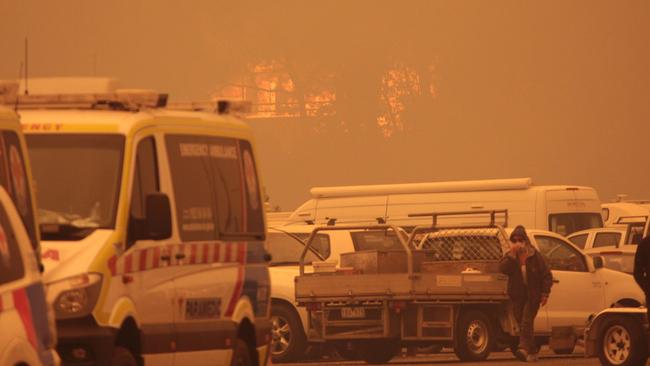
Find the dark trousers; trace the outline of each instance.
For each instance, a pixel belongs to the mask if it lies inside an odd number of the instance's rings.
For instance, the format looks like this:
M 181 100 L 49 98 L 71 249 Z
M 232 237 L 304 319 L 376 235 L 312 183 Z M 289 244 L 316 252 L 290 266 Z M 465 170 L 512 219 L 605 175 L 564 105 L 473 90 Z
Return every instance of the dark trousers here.
M 534 321 L 539 309 L 540 305 L 539 301 L 532 301 L 527 298 L 520 301 L 513 301 L 513 312 L 518 324 L 520 333 L 519 348 L 525 350 L 530 354 L 537 353 L 537 349 L 534 336 Z

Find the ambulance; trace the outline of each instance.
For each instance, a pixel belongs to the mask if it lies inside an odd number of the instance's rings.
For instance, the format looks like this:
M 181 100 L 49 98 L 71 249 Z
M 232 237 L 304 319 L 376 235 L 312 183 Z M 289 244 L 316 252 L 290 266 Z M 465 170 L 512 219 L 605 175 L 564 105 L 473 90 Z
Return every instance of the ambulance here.
M 32 162 L 37 194 L 48 300 L 53 303 L 57 321 L 58 351 L 64 365 L 266 365 L 270 337 L 270 283 L 265 245 L 266 227 L 259 169 L 252 132 L 244 122 L 225 113 L 229 104 L 223 102 L 215 112 L 180 111 L 166 108 L 166 95 L 140 91 L 125 91 L 100 94 L 73 94 L 18 97 L 21 120 Z
M 0 365 L 59 365 L 60 360 L 55 350 L 56 334 L 54 315 L 51 308 L 46 301 L 45 289 L 41 277 L 37 253 L 38 234 L 35 230 L 34 211 L 29 171 L 25 152 L 25 146 L 16 114 L 9 110 L 0 108 L 0 343 Z

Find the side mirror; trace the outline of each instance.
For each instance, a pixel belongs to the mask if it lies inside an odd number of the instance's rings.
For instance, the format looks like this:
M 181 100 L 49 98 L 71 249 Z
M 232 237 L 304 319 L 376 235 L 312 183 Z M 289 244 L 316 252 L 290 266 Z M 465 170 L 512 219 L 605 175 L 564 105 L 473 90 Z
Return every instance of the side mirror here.
M 172 230 L 170 201 L 166 193 L 156 192 L 147 194 L 145 205 L 145 226 L 147 239 L 158 240 L 169 238 L 171 235 Z
M 593 258 L 593 262 L 595 269 L 599 269 L 604 267 L 604 260 L 602 256 L 594 256 Z

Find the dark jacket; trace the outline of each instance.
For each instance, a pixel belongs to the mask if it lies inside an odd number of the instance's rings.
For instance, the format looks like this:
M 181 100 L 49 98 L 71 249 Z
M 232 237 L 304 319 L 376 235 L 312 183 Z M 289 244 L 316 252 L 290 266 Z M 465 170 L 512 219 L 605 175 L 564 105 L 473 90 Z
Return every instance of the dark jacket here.
M 542 295 L 549 296 L 553 280 L 552 275 L 550 270 L 541 254 L 536 250 L 531 248 L 535 253 L 526 259 L 527 287 L 525 284 L 518 259 L 508 254 L 503 257 L 499 264 L 499 271 L 509 276 L 508 285 L 508 295 L 512 301 L 524 301 L 526 298 L 533 302 L 540 302 Z
M 635 255 L 634 268 L 634 278 L 637 283 L 646 294 L 647 295 L 650 291 L 650 236 L 646 236 L 638 245 Z

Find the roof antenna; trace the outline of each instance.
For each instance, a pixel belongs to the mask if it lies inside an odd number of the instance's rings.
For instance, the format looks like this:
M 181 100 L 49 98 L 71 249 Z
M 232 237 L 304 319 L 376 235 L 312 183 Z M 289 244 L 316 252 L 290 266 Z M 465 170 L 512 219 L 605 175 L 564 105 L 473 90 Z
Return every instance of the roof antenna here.
M 19 103 L 18 91 L 16 90 L 14 111 L 16 112 L 18 111 Z M 21 60 L 19 71 L 18 80 L 22 79 L 23 73 L 24 62 L 22 62 Z
M 29 95 L 28 88 L 28 39 L 26 36 L 25 41 L 25 62 L 24 60 L 25 66 L 25 71 L 24 75 L 25 81 L 25 89 L 24 93 L 25 95 Z

